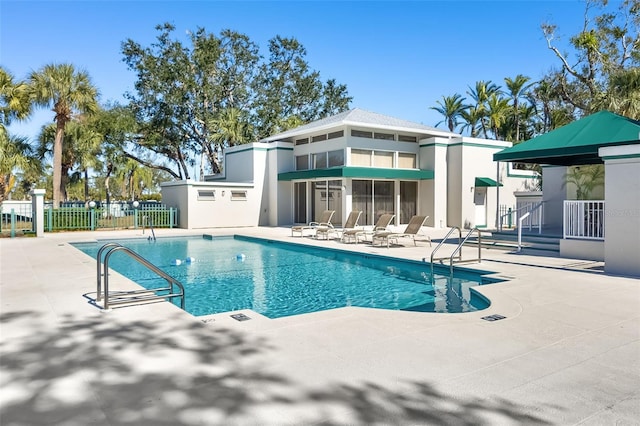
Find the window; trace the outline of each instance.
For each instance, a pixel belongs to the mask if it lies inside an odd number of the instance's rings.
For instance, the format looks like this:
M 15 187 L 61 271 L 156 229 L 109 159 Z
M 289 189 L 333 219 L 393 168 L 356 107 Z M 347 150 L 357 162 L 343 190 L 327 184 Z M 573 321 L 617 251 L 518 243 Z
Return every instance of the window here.
M 305 170 L 309 169 L 309 164 L 308 157 L 307 155 L 304 155 L 300 156 L 296 156 L 296 170 Z
M 351 149 L 351 166 L 365 166 L 369 167 L 372 165 L 371 160 L 371 151 L 369 150 Z
M 378 151 L 374 151 L 374 166 L 384 168 L 394 168 L 394 152 Z
M 333 167 L 342 166 L 345 164 L 344 161 L 344 151 L 342 150 L 335 150 L 337 151 L 332 151 L 328 152 L 328 167 Z
M 246 201 L 247 199 L 247 191 L 233 191 L 232 189 L 231 194 L 231 200 L 234 201 Z
M 312 154 L 312 165 L 313 169 L 323 169 L 327 168 L 327 152 L 322 152 L 324 153 L 320 153 Z
M 373 137 L 372 132 L 368 131 L 353 130 L 352 128 L 351 132 L 351 136 L 356 137 L 368 138 L 372 138 Z
M 417 137 L 413 136 L 405 135 L 398 135 L 398 141 L 409 142 L 417 142 Z
M 301 145 L 309 143 L 309 139 L 307 138 L 301 138 L 303 139 L 298 139 L 295 141 L 295 145 Z
M 398 168 L 415 169 L 416 167 L 416 156 L 415 154 L 407 153 L 399 153 L 398 156 Z
M 322 134 L 322 135 L 313 136 L 312 138 L 312 142 L 315 142 L 327 140 L 327 136 L 326 134 Z
M 344 131 L 342 130 L 334 132 L 328 134 L 328 139 L 332 139 L 339 138 L 344 136 Z
M 391 140 L 395 140 L 395 136 L 394 134 L 384 133 L 380 133 L 376 132 L 375 134 L 374 132 L 374 139 Z
M 198 201 L 214 201 L 215 199 L 215 190 L 198 190 L 198 198 L 197 196 Z

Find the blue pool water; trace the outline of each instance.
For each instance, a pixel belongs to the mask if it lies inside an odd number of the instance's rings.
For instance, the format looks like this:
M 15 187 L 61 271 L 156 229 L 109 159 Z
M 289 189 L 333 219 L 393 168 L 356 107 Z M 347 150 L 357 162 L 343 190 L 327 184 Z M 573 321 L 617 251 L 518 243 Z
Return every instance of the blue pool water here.
M 489 301 L 471 289 L 484 282 L 480 274 L 449 275 L 448 270 L 431 278 L 429 263 L 401 261 L 386 257 L 360 254 L 243 237 L 206 237 L 161 238 L 154 242 L 145 240 L 118 240 L 120 244 L 130 248 L 181 282 L 186 287 L 185 310 L 197 316 L 243 309 L 251 309 L 270 318 L 275 318 L 348 306 L 355 306 L 399 310 L 458 313 L 486 309 L 489 305 Z M 121 252 L 116 252 L 108 259 L 110 267 L 146 288 L 163 287 L 167 283 Z M 74 246 L 95 259 L 97 252 L 108 240 L 94 243 L 75 243 Z

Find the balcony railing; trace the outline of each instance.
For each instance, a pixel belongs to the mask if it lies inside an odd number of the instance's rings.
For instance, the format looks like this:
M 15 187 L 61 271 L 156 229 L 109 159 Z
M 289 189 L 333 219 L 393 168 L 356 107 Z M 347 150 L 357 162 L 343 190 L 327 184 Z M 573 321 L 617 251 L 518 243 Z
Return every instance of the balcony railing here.
M 563 234 L 565 238 L 604 240 L 605 218 L 605 202 L 602 200 L 590 200 L 586 201 L 578 200 L 564 200 L 563 225 Z

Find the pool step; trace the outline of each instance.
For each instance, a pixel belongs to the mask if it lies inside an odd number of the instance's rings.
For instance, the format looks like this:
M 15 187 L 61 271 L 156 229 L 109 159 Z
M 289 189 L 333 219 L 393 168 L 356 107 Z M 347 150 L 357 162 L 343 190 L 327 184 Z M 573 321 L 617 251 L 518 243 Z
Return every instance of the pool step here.
M 159 289 L 140 290 L 126 291 L 121 291 L 109 292 L 108 299 L 108 307 L 123 306 L 137 304 L 142 304 L 161 301 L 170 301 L 171 298 L 183 296 L 180 294 L 176 294 L 170 293 L 159 295 L 158 292 L 166 292 L 171 290 L 171 288 L 163 288 Z
M 522 235 L 522 250 L 530 251 L 539 253 L 558 254 L 560 250 L 560 238 L 555 236 L 533 235 Z M 482 244 L 483 248 L 492 249 L 497 249 L 509 251 L 518 250 L 518 246 L 517 235 L 513 233 L 499 232 L 482 235 Z M 473 238 L 468 241 L 470 245 L 477 245 L 477 239 Z

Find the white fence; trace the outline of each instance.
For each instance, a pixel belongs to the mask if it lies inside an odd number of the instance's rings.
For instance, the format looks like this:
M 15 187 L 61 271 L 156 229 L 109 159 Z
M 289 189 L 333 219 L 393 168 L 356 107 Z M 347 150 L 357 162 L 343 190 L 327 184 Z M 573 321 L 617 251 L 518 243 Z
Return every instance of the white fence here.
M 574 238 L 583 239 L 604 240 L 605 218 L 605 202 L 602 200 L 591 200 L 587 201 L 575 200 L 565 200 L 563 212 L 563 232 L 564 238 Z

